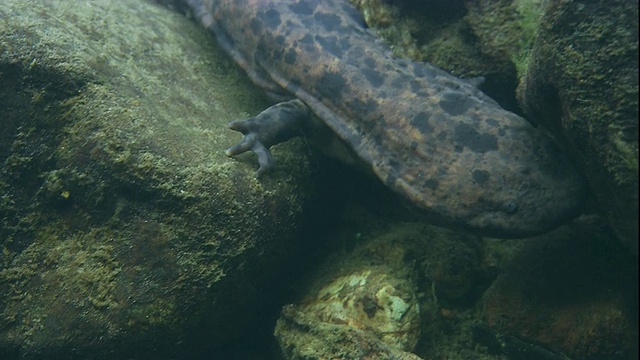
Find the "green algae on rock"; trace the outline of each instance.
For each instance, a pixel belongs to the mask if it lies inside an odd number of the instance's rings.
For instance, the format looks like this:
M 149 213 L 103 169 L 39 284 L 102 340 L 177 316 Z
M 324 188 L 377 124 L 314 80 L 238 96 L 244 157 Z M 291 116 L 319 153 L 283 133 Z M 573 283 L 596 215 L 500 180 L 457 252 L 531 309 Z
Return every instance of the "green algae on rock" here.
M 397 358 L 416 359 L 458 358 L 460 351 L 468 351 L 469 358 L 491 359 L 491 356 L 469 349 L 470 331 L 458 330 L 472 320 L 468 310 L 465 314 L 461 309 L 472 307 L 479 297 L 479 292 L 470 295 L 469 288 L 489 284 L 477 281 L 481 270 L 479 247 L 480 239 L 472 236 L 418 223 L 393 222 L 364 236 L 358 236 L 354 249 L 346 253 L 337 254 L 314 273 L 299 301 L 284 307 L 274 332 L 286 359 L 308 358 L 313 359 L 339 358 L 344 359 L 362 359 L 365 353 L 375 359 Z M 360 226 L 370 231 L 372 226 L 364 223 L 377 217 L 356 206 L 345 214 L 358 217 Z M 375 222 L 378 226 L 389 220 L 387 215 Z M 454 326 L 460 335 L 453 337 L 451 331 Z
M 601 206 L 603 214 L 611 224 L 618 237 L 637 254 L 638 250 L 638 1 L 584 1 L 565 0 L 549 3 L 545 8 L 524 81 L 517 94 L 526 113 L 553 133 L 562 147 L 572 156 L 590 184 Z
M 393 242 L 395 235 L 388 234 L 378 237 L 360 245 L 346 257 L 338 258 L 316 273 L 309 290 L 298 304 L 287 305 L 283 310 L 275 328 L 275 334 L 283 353 L 287 359 L 325 359 L 329 358 L 352 359 L 421 359 L 412 352 L 420 336 L 420 310 L 411 277 L 403 261 L 404 255 L 411 247 L 401 242 Z

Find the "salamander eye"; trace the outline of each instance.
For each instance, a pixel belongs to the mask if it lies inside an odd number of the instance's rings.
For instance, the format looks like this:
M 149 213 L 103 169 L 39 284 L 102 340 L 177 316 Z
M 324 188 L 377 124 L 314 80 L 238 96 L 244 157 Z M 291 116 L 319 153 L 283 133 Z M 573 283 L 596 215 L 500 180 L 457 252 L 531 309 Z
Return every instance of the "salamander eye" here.
M 518 204 L 513 200 L 508 200 L 503 204 L 502 209 L 505 213 L 510 214 L 514 214 L 518 209 Z

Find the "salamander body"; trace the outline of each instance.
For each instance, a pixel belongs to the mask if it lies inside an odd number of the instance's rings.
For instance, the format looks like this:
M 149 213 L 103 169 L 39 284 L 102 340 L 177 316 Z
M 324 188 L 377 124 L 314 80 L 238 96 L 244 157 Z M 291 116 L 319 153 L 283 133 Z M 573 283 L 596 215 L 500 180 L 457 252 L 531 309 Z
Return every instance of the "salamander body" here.
M 365 28 L 357 13 L 347 1 L 333 0 L 185 0 L 197 19 L 214 34 L 218 42 L 257 85 L 281 101 L 253 118 L 232 123 L 230 127 L 245 134 L 243 141 L 226 152 L 231 156 L 250 150 L 257 154 L 262 173 L 274 163 L 268 147 L 303 132 L 306 136 L 325 125 L 348 150 L 386 185 L 424 210 L 430 221 L 438 224 L 471 229 L 478 233 L 499 237 L 522 237 L 546 231 L 577 215 L 585 195 L 584 183 L 568 160 L 561 155 L 547 137 L 521 117 L 505 110 L 474 86 L 431 65 L 394 58 L 387 47 Z

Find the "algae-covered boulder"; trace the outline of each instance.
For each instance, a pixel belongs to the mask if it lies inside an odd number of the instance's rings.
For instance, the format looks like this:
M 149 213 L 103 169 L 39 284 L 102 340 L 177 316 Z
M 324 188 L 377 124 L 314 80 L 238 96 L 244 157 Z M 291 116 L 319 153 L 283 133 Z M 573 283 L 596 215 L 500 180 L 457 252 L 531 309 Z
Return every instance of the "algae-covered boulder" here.
M 487 358 L 472 349 L 470 333 L 464 324 L 474 320 L 469 312 L 480 296 L 480 291 L 470 291 L 471 286 L 477 290 L 490 284 L 480 278 L 481 266 L 480 238 L 419 223 L 401 222 L 386 222 L 394 216 L 387 214 L 380 218 L 380 201 L 377 206 L 365 208 L 352 207 L 345 212 L 343 232 L 351 226 L 362 231 L 349 241 L 352 250 L 336 254 L 319 268 L 304 285 L 300 299 L 284 307 L 278 320 L 274 332 L 285 359 L 438 359 Z M 393 209 L 393 203 L 386 203 Z
M 407 226 L 398 226 L 392 230 L 357 244 L 353 252 L 340 254 L 316 271 L 300 301 L 284 307 L 275 328 L 275 334 L 285 359 L 388 359 L 417 360 L 422 359 L 412 352 L 420 337 L 420 309 L 412 272 L 405 259 L 415 246 L 423 245 L 417 231 Z
M 0 3 L 0 245 L 0 359 L 25 358 L 193 358 L 245 331 L 249 319 L 277 293 L 279 270 L 286 270 L 304 240 L 303 228 L 311 231 L 323 208 L 318 199 L 329 199 L 316 184 L 323 174 L 310 161 L 308 148 L 299 141 L 273 148 L 280 165 L 270 177 L 255 179 L 256 161 L 249 155 L 233 160 L 223 155 L 226 148 L 239 141 L 239 135 L 225 128 L 227 121 L 255 114 L 266 105 L 264 98 L 220 51 L 206 31 L 179 14 L 145 1 L 34 1 L 8 0 Z
M 549 2 L 541 19 L 538 32 L 524 82 L 519 90 L 519 96 L 526 113 L 552 132 L 567 151 L 571 153 L 578 166 L 586 176 L 617 236 L 637 254 L 638 244 L 638 0 L 590 1 L 564 0 Z

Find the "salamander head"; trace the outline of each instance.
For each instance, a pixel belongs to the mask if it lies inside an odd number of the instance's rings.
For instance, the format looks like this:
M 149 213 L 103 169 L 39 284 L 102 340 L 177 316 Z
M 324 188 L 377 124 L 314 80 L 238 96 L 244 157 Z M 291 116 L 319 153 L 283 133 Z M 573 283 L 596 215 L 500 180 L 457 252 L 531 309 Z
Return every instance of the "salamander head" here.
M 517 170 L 517 174 L 511 174 L 501 179 L 497 172 L 494 177 L 495 184 L 486 184 L 487 189 L 483 196 L 479 198 L 479 203 L 484 205 L 484 209 L 477 212 L 467 219 L 468 228 L 479 229 L 478 233 L 485 235 L 504 238 L 516 238 L 532 236 L 548 231 L 572 219 L 580 214 L 587 197 L 587 191 L 586 184 L 572 165 L 562 157 L 557 157 L 553 163 L 546 163 L 545 168 L 524 166 Z M 504 186 L 507 182 L 517 185 L 512 187 Z
M 473 129 L 464 123 L 460 125 L 430 129 L 440 141 L 436 147 L 431 144 L 418 145 L 409 141 L 396 141 L 394 145 L 407 144 L 405 149 L 399 149 L 389 152 L 387 146 L 376 156 L 389 155 L 387 160 L 374 163 L 373 170 L 388 186 L 402 194 L 413 203 L 426 210 L 430 221 L 444 225 L 466 228 L 477 234 L 502 238 L 513 238 L 526 237 L 546 232 L 579 215 L 587 196 L 586 183 L 571 163 L 544 134 L 520 117 L 500 109 L 491 119 L 505 118 L 496 124 L 491 120 L 477 121 Z

